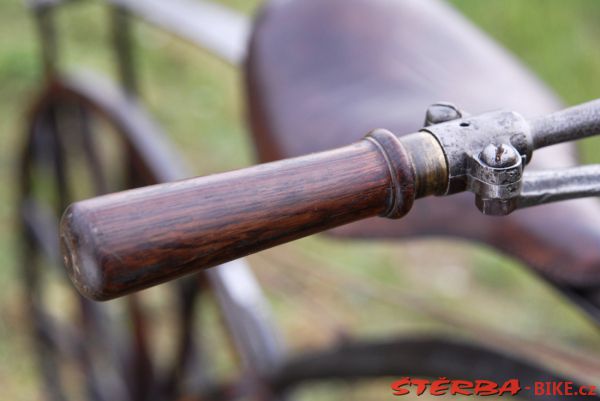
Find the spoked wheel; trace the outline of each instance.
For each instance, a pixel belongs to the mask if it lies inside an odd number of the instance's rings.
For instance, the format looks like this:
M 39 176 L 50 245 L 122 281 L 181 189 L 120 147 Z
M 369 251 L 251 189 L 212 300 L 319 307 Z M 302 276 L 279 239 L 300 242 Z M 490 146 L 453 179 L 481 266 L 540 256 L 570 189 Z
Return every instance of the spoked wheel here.
M 58 238 L 59 219 L 66 206 L 76 200 L 137 186 L 182 178 L 182 171 L 168 151 L 155 125 L 132 100 L 114 90 L 105 82 L 86 75 L 85 79 L 69 78 L 55 79 L 41 95 L 31 111 L 25 148 L 21 156 L 20 222 L 23 240 L 22 271 L 34 343 L 47 398 L 54 401 L 73 400 L 159 400 L 176 399 L 185 393 L 201 391 L 213 369 L 204 368 L 205 357 L 200 350 L 200 341 L 209 335 L 199 335 L 199 304 L 203 305 L 202 313 L 219 316 L 215 309 L 231 302 L 227 288 L 214 290 L 208 295 L 203 290 L 225 282 L 217 275 L 196 275 L 149 292 L 106 303 L 97 303 L 81 297 L 74 289 L 64 270 L 60 256 Z M 215 291 L 220 298 L 218 302 L 204 302 L 205 297 L 213 299 Z M 223 338 L 213 329 L 212 337 Z M 211 367 L 219 364 L 210 361 Z
M 59 219 L 65 207 L 73 200 L 105 193 L 142 183 L 143 175 L 135 167 L 132 153 L 115 124 L 73 93 L 55 82 L 40 98 L 31 115 L 26 146 L 21 161 L 21 215 L 24 241 L 23 258 L 23 274 L 36 349 L 48 398 L 55 400 L 86 399 L 95 400 L 122 399 L 141 399 L 143 389 L 136 384 L 151 375 L 143 330 L 145 322 L 138 299 L 132 297 L 120 305 L 101 305 L 85 299 L 72 290 L 62 267 L 57 237 Z M 130 328 L 116 323 L 125 318 L 131 322 Z

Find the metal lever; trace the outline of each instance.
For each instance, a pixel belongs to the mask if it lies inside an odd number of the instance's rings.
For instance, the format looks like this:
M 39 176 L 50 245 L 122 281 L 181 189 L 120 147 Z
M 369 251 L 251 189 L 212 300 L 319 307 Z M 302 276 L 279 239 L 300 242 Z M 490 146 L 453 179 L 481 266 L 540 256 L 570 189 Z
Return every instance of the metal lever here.
M 517 200 L 517 208 L 522 208 L 554 202 L 586 197 L 600 196 L 600 164 L 594 164 L 570 168 L 530 172 L 524 173 L 521 193 Z

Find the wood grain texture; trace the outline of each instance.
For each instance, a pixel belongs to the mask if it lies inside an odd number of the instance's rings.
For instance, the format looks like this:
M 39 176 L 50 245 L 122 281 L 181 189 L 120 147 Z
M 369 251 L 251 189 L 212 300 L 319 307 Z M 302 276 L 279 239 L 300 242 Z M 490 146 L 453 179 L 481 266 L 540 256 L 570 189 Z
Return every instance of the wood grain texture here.
M 80 291 L 92 299 L 105 300 L 167 281 L 192 272 L 238 258 L 260 250 L 357 220 L 389 212 L 396 193 L 400 197 L 399 202 L 408 210 L 414 197 L 414 172 L 398 171 L 402 192 L 397 192 L 391 177 L 388 162 L 376 144 L 367 139 L 357 143 L 334 150 L 231 172 L 127 191 L 75 203 L 68 208 L 61 223 L 63 253 L 70 276 Z

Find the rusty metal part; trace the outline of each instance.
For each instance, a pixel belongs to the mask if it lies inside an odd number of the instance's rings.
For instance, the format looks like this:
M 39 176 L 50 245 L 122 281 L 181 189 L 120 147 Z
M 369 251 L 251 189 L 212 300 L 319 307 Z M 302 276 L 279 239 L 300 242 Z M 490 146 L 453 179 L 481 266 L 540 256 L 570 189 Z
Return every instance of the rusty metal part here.
M 525 163 L 530 160 L 533 149 L 528 123 L 522 116 L 515 112 L 507 111 L 497 111 L 474 116 L 463 118 L 425 127 L 423 131 L 433 134 L 442 146 L 447 162 L 449 174 L 445 195 L 449 195 L 467 190 L 469 186 L 469 173 L 472 160 L 478 160 L 478 154 L 489 144 L 509 144 L 514 147 Z
M 533 173 L 523 176 L 524 165 L 530 161 L 534 149 L 590 136 L 600 134 L 600 99 L 548 115 L 529 122 L 515 112 L 501 111 L 458 119 L 454 118 L 459 114 L 455 105 L 437 102 L 427 110 L 426 125 L 435 120 L 450 120 L 437 124 L 428 125 L 422 130 L 432 134 L 439 141 L 446 159 L 449 174 L 445 195 L 467 190 L 476 194 L 475 204 L 483 214 L 504 216 L 519 208 L 557 201 L 597 195 L 600 191 L 600 167 L 592 166 Z

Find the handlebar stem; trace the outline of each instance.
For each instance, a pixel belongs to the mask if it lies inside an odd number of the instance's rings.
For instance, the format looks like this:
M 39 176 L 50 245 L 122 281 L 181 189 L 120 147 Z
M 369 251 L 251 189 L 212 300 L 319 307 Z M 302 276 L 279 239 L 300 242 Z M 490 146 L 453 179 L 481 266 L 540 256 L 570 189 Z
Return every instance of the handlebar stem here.
M 74 283 L 83 294 L 96 300 L 106 300 L 139 290 L 293 240 L 372 216 L 400 218 L 409 211 L 415 199 L 431 195 L 447 195 L 468 190 L 475 193 L 477 206 L 486 214 L 505 215 L 519 207 L 599 193 L 597 175 L 600 167 L 567 171 L 566 179 L 556 178 L 563 173 L 529 175 L 522 172 L 537 147 L 597 134 L 600 127 L 600 101 L 595 101 L 530 122 L 513 111 L 498 111 L 470 117 L 450 104 L 439 103 L 428 113 L 427 124 L 420 132 L 398 137 L 386 130 L 373 130 L 364 140 L 338 149 L 270 163 L 236 171 L 132 190 L 74 203 L 66 211 L 61 222 L 61 239 L 65 264 Z M 579 185 L 570 185 L 568 178 L 576 179 Z M 563 186 L 562 190 L 551 189 L 553 185 Z

